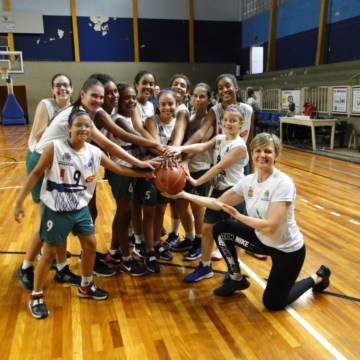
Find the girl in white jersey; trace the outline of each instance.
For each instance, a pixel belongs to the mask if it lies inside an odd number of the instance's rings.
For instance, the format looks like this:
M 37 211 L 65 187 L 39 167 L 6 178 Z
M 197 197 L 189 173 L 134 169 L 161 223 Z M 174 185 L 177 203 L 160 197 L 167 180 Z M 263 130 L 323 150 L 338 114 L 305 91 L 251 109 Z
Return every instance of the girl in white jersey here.
M 215 225 L 213 233 L 215 240 L 227 263 L 229 273 L 219 288 L 215 289 L 214 294 L 218 296 L 229 296 L 240 290 L 248 288 L 250 284 L 246 277 L 241 274 L 235 245 L 254 252 L 271 256 L 272 264 L 263 298 L 263 303 L 268 310 L 279 310 L 283 309 L 297 299 L 306 291 L 311 288 L 315 292 L 320 292 L 329 286 L 330 269 L 322 265 L 311 277 L 295 282 L 301 270 L 305 256 L 305 247 L 303 237 L 299 230 L 294 217 L 294 213 L 296 190 L 293 180 L 275 167 L 275 161 L 279 154 L 280 142 L 276 135 L 261 133 L 256 136 L 251 143 L 252 158 L 254 163 L 255 173 L 242 178 L 236 185 L 225 193 L 217 200 L 185 194 L 186 198 L 216 211 L 223 210 L 238 221 L 231 220 L 221 221 Z M 232 206 L 245 199 L 248 216 L 241 214 Z
M 100 300 L 107 299 L 108 293 L 96 287 L 93 282 L 92 274 L 95 257 L 96 241 L 94 235 L 94 226 L 87 206 L 95 188 L 99 170 L 100 164 L 121 175 L 145 177 L 153 176 L 142 172 L 137 172 L 128 168 L 119 166 L 106 157 L 99 148 L 87 143 L 93 127 L 93 123 L 88 113 L 81 109 L 75 109 L 71 114 L 68 120 L 69 138 L 54 140 L 45 147 L 38 163 L 29 176 L 16 201 L 15 214 L 15 220 L 21 222 L 24 215 L 23 203 L 26 196 L 39 179 L 44 175 L 40 198 L 43 204 L 40 236 L 44 243 L 43 254 L 39 262 L 35 275 L 34 288 L 30 297 L 29 310 L 34 317 L 40 319 L 48 317 L 48 311 L 43 300 L 43 290 L 48 270 L 55 254 L 57 246 L 65 243 L 70 230 L 79 237 L 82 249 L 81 265 L 82 269 L 81 285 L 78 289 L 78 296 Z
M 231 105 L 225 111 L 222 122 L 222 126 L 224 134 L 218 134 L 210 140 L 204 143 L 180 146 L 181 152 L 202 152 L 208 150 L 214 150 L 214 165 L 204 174 L 200 178 L 196 179 L 189 177 L 189 182 L 194 186 L 199 186 L 211 180 L 213 184 L 212 197 L 217 198 L 223 194 L 227 189 L 235 185 L 244 175 L 244 167 L 248 161 L 248 155 L 246 145 L 243 139 L 239 136 L 245 116 L 241 108 L 236 105 Z M 212 277 L 213 273 L 211 265 L 211 252 L 213 245 L 212 231 L 215 223 L 228 217 L 226 213 L 217 213 L 208 208 L 205 213 L 202 237 L 202 259 L 198 267 L 191 273 L 185 276 L 184 280 L 188 282 L 193 282 Z M 181 194 L 188 194 L 185 191 Z
M 134 84 L 137 96 L 137 108 L 139 109 L 141 118 L 144 124 L 146 118 L 154 116 L 155 110 L 152 102 L 149 101 L 153 94 L 156 83 L 156 78 L 154 73 L 146 70 L 142 70 L 135 75 Z

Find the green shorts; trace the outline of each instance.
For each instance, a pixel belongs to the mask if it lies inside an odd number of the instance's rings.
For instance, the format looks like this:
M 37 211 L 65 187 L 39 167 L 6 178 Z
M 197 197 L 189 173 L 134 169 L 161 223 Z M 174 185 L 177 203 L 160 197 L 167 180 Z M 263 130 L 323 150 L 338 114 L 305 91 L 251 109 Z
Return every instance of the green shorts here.
M 33 169 L 37 164 L 41 156 L 42 155 L 38 153 L 35 151 L 33 152 L 29 150 L 28 151 L 26 155 L 26 167 L 27 175 L 29 175 Z M 33 201 L 36 203 L 40 202 L 40 193 L 43 181 L 43 176 L 42 176 L 32 189 L 31 192 Z
M 126 197 L 130 199 L 133 197 L 134 183 L 134 178 L 119 175 L 112 172 L 106 169 L 105 174 L 105 175 L 108 180 L 111 187 L 112 193 L 115 199 L 121 199 L 122 197 Z
M 147 180 L 143 178 L 138 178 L 135 185 L 134 190 L 134 199 L 140 203 L 146 206 L 154 206 L 158 204 L 166 204 L 170 202 L 169 198 L 162 196 L 158 189 L 157 189 L 153 180 Z
M 223 211 L 217 211 L 207 208 L 205 212 L 204 219 L 204 223 L 209 224 L 214 224 L 220 221 L 227 220 L 231 217 L 230 216 L 229 214 Z M 211 196 L 213 198 L 219 198 L 222 194 L 228 190 L 229 189 L 223 190 L 221 190 L 213 189 Z M 239 204 L 235 206 L 234 206 L 240 213 L 245 214 L 246 212 L 246 206 L 244 201 Z
M 50 244 L 57 245 L 65 244 L 69 233 L 72 232 L 75 236 L 80 235 L 94 235 L 94 225 L 89 210 L 87 206 L 79 210 L 68 212 L 56 212 L 43 205 L 41 209 L 41 215 L 40 236 L 41 240 Z
M 210 189 L 210 182 L 208 182 L 196 187 L 192 186 L 189 182 L 187 182 L 185 187 L 185 191 L 192 194 L 202 196 L 208 196 Z M 203 174 L 207 172 L 209 170 L 200 170 L 202 171 L 192 172 L 190 174 L 192 178 L 196 179 L 200 178 Z

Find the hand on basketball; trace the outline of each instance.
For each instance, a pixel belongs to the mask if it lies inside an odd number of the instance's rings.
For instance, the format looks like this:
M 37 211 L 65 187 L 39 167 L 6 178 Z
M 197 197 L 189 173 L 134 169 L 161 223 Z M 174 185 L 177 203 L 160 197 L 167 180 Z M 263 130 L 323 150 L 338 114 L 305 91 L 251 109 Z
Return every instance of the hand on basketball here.
M 187 177 L 187 182 L 188 180 L 190 184 L 195 187 L 199 186 L 198 181 L 198 180 L 193 178 L 189 173 L 189 172 L 186 173 Z
M 142 173 L 144 178 L 147 179 L 151 180 L 156 178 L 154 171 L 150 171 L 152 172 L 144 172 Z
M 154 168 L 156 168 L 160 166 L 161 166 L 161 165 L 163 161 L 163 157 L 162 156 L 159 156 L 155 157 L 149 160 L 149 161 Z
M 165 149 L 164 156 L 167 157 L 171 157 L 176 158 L 180 156 L 181 154 L 181 152 L 180 147 L 174 146 L 168 146 L 170 145 L 166 146 L 166 151 Z
M 170 194 L 165 192 L 160 194 L 164 195 L 163 196 L 173 199 L 179 199 L 184 197 L 184 195 L 185 191 L 182 191 L 176 194 Z
M 20 224 L 25 215 L 24 210 L 22 205 L 18 204 L 16 204 L 14 212 L 15 221 L 19 222 Z

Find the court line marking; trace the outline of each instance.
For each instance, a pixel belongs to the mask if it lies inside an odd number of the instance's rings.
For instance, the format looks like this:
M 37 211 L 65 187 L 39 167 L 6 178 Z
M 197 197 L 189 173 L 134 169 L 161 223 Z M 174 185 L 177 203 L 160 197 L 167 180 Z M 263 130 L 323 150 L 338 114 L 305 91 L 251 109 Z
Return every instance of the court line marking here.
M 0 165 L 7 164 L 22 164 L 26 162 L 24 161 L 9 161 L 7 162 L 0 162 Z
M 285 309 L 304 329 L 324 347 L 334 358 L 341 360 L 346 360 L 346 357 L 342 354 L 327 340 L 311 325 L 296 312 L 291 306 L 287 306 Z M 257 282 L 259 286 L 265 289 L 266 283 L 252 270 L 244 263 L 240 260 L 239 260 L 241 267 Z

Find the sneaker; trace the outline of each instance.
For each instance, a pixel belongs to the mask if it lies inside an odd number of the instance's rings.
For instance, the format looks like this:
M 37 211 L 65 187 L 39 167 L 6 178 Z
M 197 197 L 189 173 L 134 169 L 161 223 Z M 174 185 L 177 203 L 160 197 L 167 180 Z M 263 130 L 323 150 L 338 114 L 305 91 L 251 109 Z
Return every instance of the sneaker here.
M 157 261 L 156 256 L 154 251 L 152 251 L 147 254 L 146 255 L 144 262 L 144 264 L 148 271 L 152 273 L 159 273 L 160 271 L 160 266 L 158 262 Z
M 197 237 L 196 236 L 193 242 L 192 248 L 184 255 L 183 260 L 186 261 L 191 261 L 201 258 L 202 254 L 201 245 L 201 238 Z
M 170 250 L 171 249 L 179 243 L 180 241 L 179 235 L 172 232 L 170 232 L 165 242 L 168 246 Z
M 173 255 L 172 254 L 169 250 L 168 246 L 164 241 L 163 243 L 159 243 L 159 244 L 155 246 L 155 251 L 156 257 L 165 260 L 170 261 L 173 259 Z
M 135 255 L 141 259 L 143 259 L 145 256 L 145 244 L 143 243 L 135 243 L 135 245 L 132 251 Z
M 235 291 L 247 289 L 250 285 L 250 283 L 245 275 L 244 274 L 240 281 L 234 280 L 232 280 L 231 277 L 225 277 L 222 286 L 221 286 L 217 288 L 213 291 L 214 295 L 218 296 L 222 296 L 224 297 L 234 295 Z
M 116 270 L 112 269 L 109 268 L 103 261 L 96 259 L 95 260 L 93 274 L 99 277 L 110 277 L 116 275 Z
M 193 240 L 191 240 L 187 238 L 186 238 L 182 241 L 180 241 L 175 244 L 174 244 L 169 248 L 173 251 L 177 252 L 181 252 L 186 251 L 191 249 L 193 244 Z
M 326 289 L 329 285 L 330 284 L 330 280 L 329 279 L 331 274 L 331 270 L 327 267 L 323 265 L 322 264 L 318 270 L 317 270 L 316 274 L 320 277 L 322 278 L 321 282 L 313 286 L 312 290 L 314 291 L 312 292 L 321 292 Z
M 135 277 L 138 276 L 142 276 L 148 273 L 147 268 L 141 263 L 137 260 L 136 259 L 132 259 L 128 261 L 122 261 L 120 264 L 119 268 L 121 272 L 125 272 Z
M 96 285 L 92 282 L 88 286 L 82 287 L 84 286 L 80 286 L 78 289 L 77 295 L 82 298 L 90 298 L 96 300 L 105 300 L 107 299 L 109 294 L 105 291 L 101 289 L 96 287 Z
M 212 270 L 212 266 L 204 266 L 201 261 L 193 272 L 189 274 L 184 277 L 184 281 L 189 282 L 195 282 L 200 281 L 204 279 L 210 278 L 214 276 L 214 274 Z
M 39 294 L 37 295 L 30 295 L 30 299 L 28 305 L 29 311 L 31 312 L 32 316 L 38 319 L 42 319 L 47 317 L 49 313 L 43 299 L 43 294 Z
M 220 249 L 217 249 L 213 251 L 211 255 L 211 260 L 214 261 L 219 261 L 223 259 L 223 257 L 220 251 L 218 250 Z
M 266 260 L 268 256 L 266 255 L 254 253 L 250 251 L 246 251 L 246 254 L 250 255 L 254 257 L 259 260 Z
M 75 274 L 70 270 L 68 265 L 66 265 L 63 269 L 59 271 L 57 270 L 54 277 L 54 280 L 59 283 L 68 283 L 75 286 L 80 286 L 81 281 L 81 277 Z
M 111 254 L 110 251 L 109 251 L 104 258 L 107 263 L 112 264 L 118 265 L 121 261 L 122 257 L 122 255 L 120 251 L 118 251 L 114 254 Z
M 130 235 L 128 236 L 129 246 L 134 247 L 135 245 L 135 237 L 133 233 L 132 235 Z
M 16 273 L 16 277 L 19 282 L 24 289 L 28 291 L 32 291 L 33 290 L 34 278 L 34 267 L 32 266 L 26 269 L 22 269 L 22 265 L 21 264 Z

